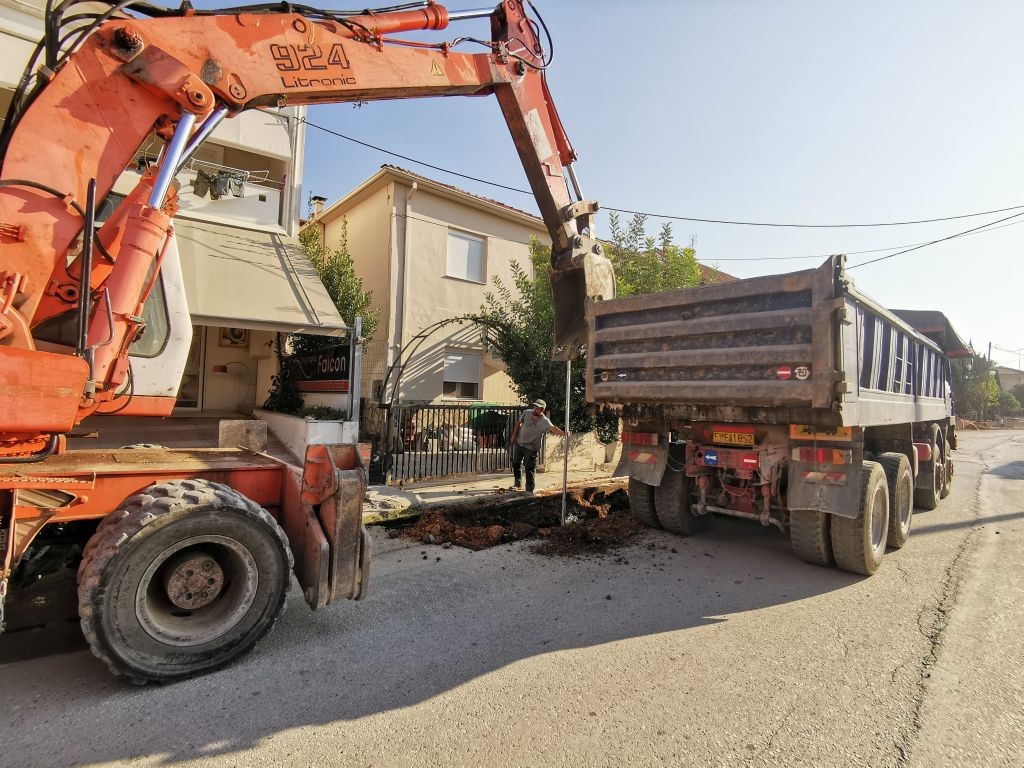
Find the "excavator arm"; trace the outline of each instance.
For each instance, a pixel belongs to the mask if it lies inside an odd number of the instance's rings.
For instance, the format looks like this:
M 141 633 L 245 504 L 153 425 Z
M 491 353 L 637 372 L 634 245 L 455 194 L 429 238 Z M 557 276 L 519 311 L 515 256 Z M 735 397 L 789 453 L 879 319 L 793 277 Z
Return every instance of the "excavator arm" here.
M 142 328 L 141 309 L 155 280 L 176 209 L 175 174 L 220 121 L 251 108 L 439 96 L 496 95 L 553 244 L 551 269 L 556 305 L 555 355 L 570 356 L 585 340 L 584 305 L 587 299 L 611 298 L 615 289 L 611 267 L 592 235 L 597 204 L 583 199 L 570 166 L 576 157 L 557 114 L 544 78 L 543 47 L 519 0 L 505 0 L 494 11 L 451 14 L 456 18 L 490 15 L 492 31 L 487 53 L 456 53 L 450 44 L 433 45 L 394 40 L 393 32 L 446 28 L 450 12 L 432 2 L 411 10 L 343 16 L 325 13 L 258 12 L 202 13 L 188 7 L 151 18 L 112 16 L 100 23 L 54 71 L 44 65 L 39 76 L 48 81 L 34 92 L 27 108 L 9 119 L 0 142 L 3 153 L 0 186 L 0 459 L 31 452 L 72 426 L 112 397 L 127 379 L 129 347 Z M 154 130 L 167 141 L 158 164 L 92 239 L 92 211 Z M 36 349 L 33 328 L 71 311 L 79 317 L 80 339 L 71 354 Z

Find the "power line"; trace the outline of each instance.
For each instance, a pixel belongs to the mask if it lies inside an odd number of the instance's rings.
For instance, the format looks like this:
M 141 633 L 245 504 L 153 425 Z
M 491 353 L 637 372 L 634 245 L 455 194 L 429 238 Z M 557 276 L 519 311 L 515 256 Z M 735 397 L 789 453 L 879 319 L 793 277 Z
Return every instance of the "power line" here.
M 857 251 L 840 250 L 825 254 L 801 256 L 761 257 L 740 257 L 715 259 L 715 261 L 762 261 L 812 259 L 822 259 L 837 253 L 842 253 L 848 256 L 868 254 L 928 245 L 935 241 L 909 244 Z M 1022 225 L 1024 221 L 1017 221 L 961 234 L 955 237 L 963 237 L 985 233 L 1008 227 Z
M 1010 354 L 1019 354 L 1024 353 L 1024 347 L 1017 349 L 1008 349 L 994 343 L 992 345 L 994 349 Z
M 881 257 L 847 267 L 851 269 L 882 261 L 914 251 L 922 248 L 977 232 L 993 225 L 1001 223 L 1024 215 L 1024 211 L 1010 216 L 981 225 L 977 227 L 934 240 Z
M 717 219 L 699 218 L 644 212 L 601 206 L 606 210 L 635 215 L 649 216 L 653 218 L 679 220 L 690 222 L 759 227 L 824 229 L 831 228 L 865 228 L 902 226 L 941 222 L 987 215 L 1022 209 L 1024 205 L 1019 205 L 987 211 L 935 218 L 889 222 L 861 223 L 828 224 L 778 223 Z
M 415 159 L 346 135 L 311 122 L 304 118 L 299 121 L 326 133 L 403 160 L 469 180 L 489 185 L 510 191 L 532 195 L 532 192 L 478 178 Z
M 943 222 L 994 214 L 1024 209 L 1023 204 L 998 209 L 955 215 L 922 219 L 887 222 L 820 224 L 765 222 L 692 217 L 656 213 L 606 206 L 602 206 L 602 210 L 661 219 L 740 226 L 783 228 L 810 228 L 817 229 L 840 228 L 865 228 L 903 226 Z M 314 123 L 303 117 L 301 122 L 328 134 L 397 158 L 461 178 L 522 194 L 533 195 L 532 191 L 522 189 L 466 174 L 410 157 L 350 136 Z

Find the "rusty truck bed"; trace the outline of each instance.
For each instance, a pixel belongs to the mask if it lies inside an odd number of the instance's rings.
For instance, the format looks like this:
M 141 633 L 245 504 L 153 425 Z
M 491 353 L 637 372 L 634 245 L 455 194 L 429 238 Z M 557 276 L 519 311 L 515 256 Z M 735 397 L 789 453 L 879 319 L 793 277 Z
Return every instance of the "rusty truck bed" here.
M 701 406 L 709 417 L 753 409 L 773 408 L 782 421 L 807 410 L 831 410 L 840 374 L 835 369 L 832 314 L 836 308 L 835 265 L 831 259 L 818 269 L 594 303 L 588 308 L 589 340 L 587 393 L 590 403 L 642 406 Z

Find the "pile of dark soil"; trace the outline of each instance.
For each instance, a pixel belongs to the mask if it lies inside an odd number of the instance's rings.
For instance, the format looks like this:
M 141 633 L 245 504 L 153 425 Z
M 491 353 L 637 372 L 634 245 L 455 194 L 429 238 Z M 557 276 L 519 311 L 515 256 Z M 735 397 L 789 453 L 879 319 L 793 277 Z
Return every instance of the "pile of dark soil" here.
M 505 500 L 490 503 L 486 501 L 447 507 L 433 508 L 422 515 L 414 525 L 391 534 L 432 544 L 451 544 L 476 550 L 492 547 L 502 543 L 537 537 L 542 540 L 531 548 L 537 553 L 547 555 L 575 556 L 601 552 L 624 544 L 639 531 L 640 527 L 628 512 L 628 497 L 623 489 L 587 488 L 570 492 L 567 502 L 567 514 L 577 520 L 560 526 L 561 496 L 527 497 L 513 504 Z

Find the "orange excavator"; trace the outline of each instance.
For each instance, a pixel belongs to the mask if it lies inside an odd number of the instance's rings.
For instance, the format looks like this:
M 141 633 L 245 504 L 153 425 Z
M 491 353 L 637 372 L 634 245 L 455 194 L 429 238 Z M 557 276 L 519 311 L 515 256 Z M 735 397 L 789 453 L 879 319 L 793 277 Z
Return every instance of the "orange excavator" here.
M 355 446 L 311 446 L 301 468 L 243 449 L 68 451 L 65 437 L 85 416 L 115 410 L 131 384 L 130 347 L 145 331 L 145 307 L 171 245 L 178 197 L 175 177 L 220 122 L 254 108 L 438 96 L 496 95 L 553 243 L 551 269 L 556 301 L 555 353 L 569 357 L 585 340 L 584 303 L 614 294 L 613 270 L 592 233 L 597 204 L 583 198 L 571 166 L 575 158 L 545 81 L 546 56 L 537 25 L 519 0 L 505 0 L 493 9 L 453 12 L 430 1 L 359 13 L 324 10 L 286 3 L 207 11 L 130 2 L 111 4 L 67 0 L 51 3 L 44 34 L 11 103 L 0 137 L 0 628 L 5 599 L 38 535 L 51 530 L 83 547 L 78 574 L 78 612 L 91 649 L 114 672 L 139 682 L 178 679 L 219 667 L 248 651 L 270 629 L 284 605 L 292 568 L 313 610 L 339 599 L 360 599 L 366 592 L 371 553 L 360 512 L 366 477 Z M 146 138 L 154 133 L 164 141 L 159 162 L 100 227 L 95 212 Z M 489 16 L 491 39 L 461 38 L 438 44 L 394 38 L 401 31 L 446 29 L 449 22 Z M 135 415 L 168 415 L 174 398 L 136 396 L 131 409 Z M 461 44 L 481 44 L 483 53 L 456 52 Z

